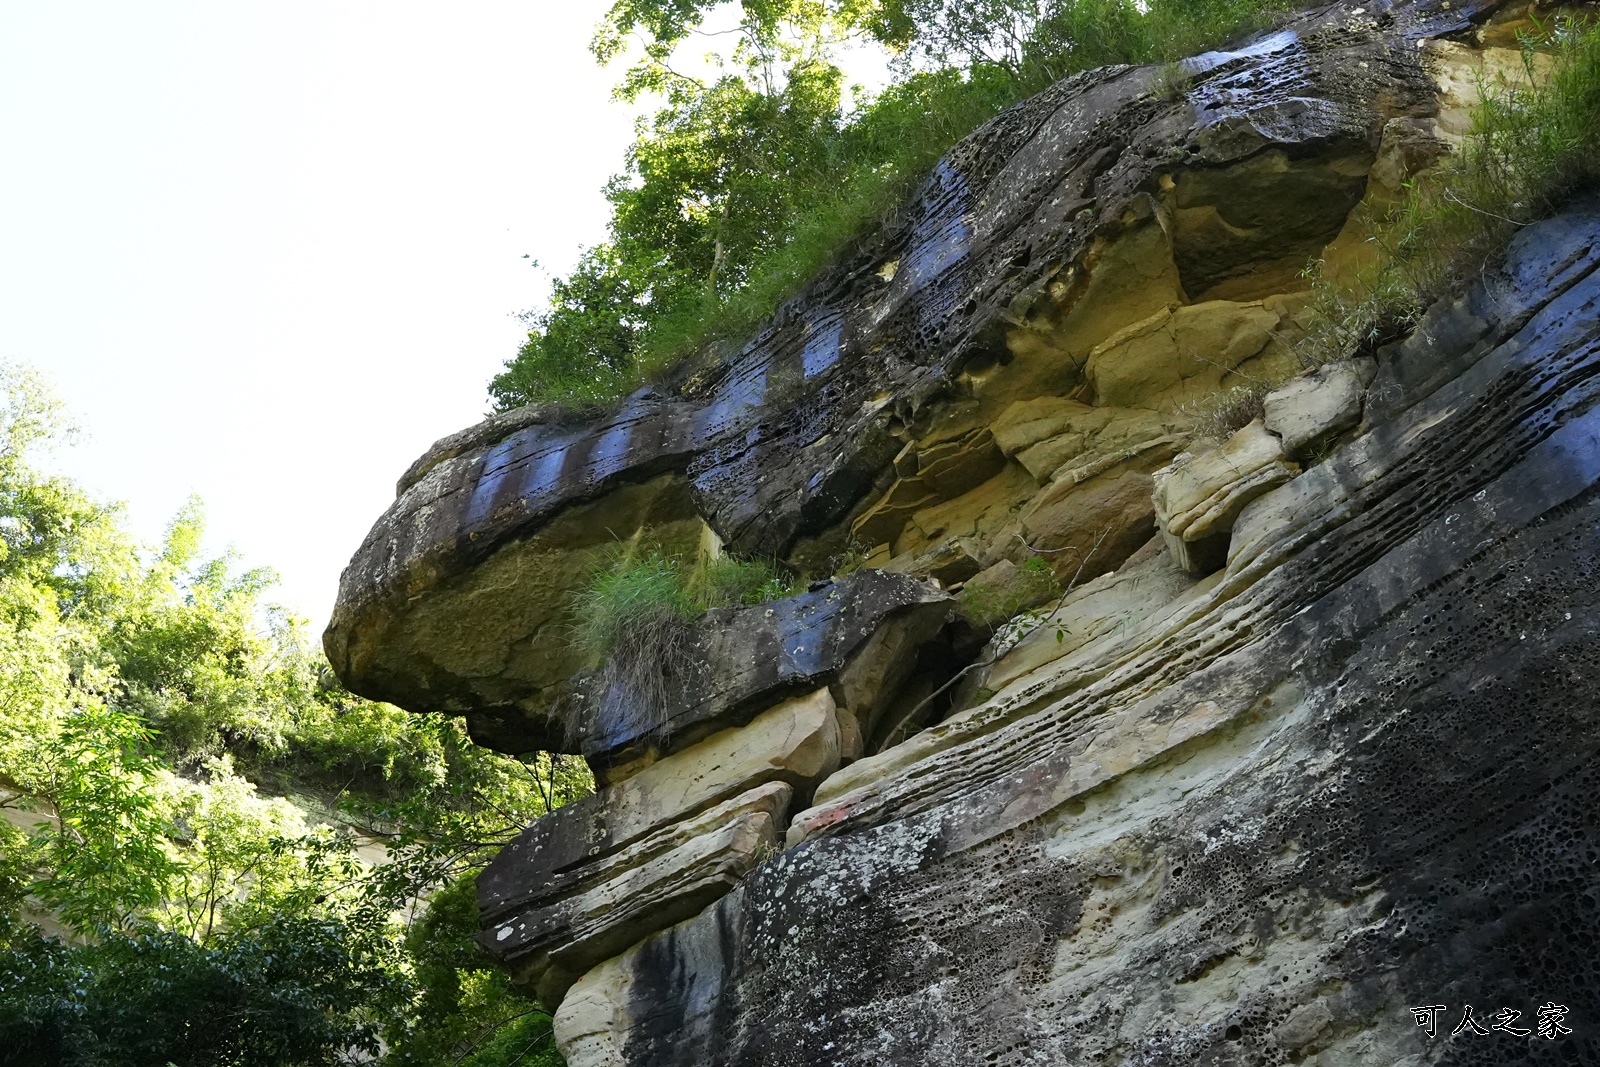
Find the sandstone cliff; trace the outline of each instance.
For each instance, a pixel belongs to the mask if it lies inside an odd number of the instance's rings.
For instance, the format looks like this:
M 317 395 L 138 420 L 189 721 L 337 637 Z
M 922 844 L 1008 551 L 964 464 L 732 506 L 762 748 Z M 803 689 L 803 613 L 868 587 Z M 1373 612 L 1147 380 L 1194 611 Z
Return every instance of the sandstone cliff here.
M 576 1065 L 1516 1063 L 1600 1062 L 1596 980 L 1600 667 L 1600 199 L 1525 229 L 1472 286 L 1433 307 L 1410 337 L 1304 374 L 1292 347 L 1305 326 L 1304 266 L 1319 257 L 1335 272 L 1367 255 L 1365 221 L 1459 138 L 1478 72 L 1515 67 L 1519 6 L 1423 0 L 1321 8 L 1237 49 L 1194 57 L 1175 92 L 1169 71 L 1110 67 L 1073 78 L 999 117 L 956 148 L 894 220 L 796 297 L 732 358 L 693 365 L 598 420 L 523 408 L 443 440 L 416 463 L 346 572 L 325 646 L 348 685 L 409 708 L 461 713 L 484 744 L 581 751 L 603 782 L 598 794 L 531 825 L 479 879 L 484 945 L 556 1013 L 562 1051 Z M 589 562 L 621 539 L 688 555 L 769 554 L 816 576 L 854 547 L 867 566 L 782 601 L 707 614 L 661 715 L 582 698 L 585 663 L 562 629 Z M 1545 1002 L 1566 1005 L 1568 1036 L 1429 1038 L 1412 1007 L 1515 1007 L 1530 1021 Z M 1195 425 L 1218 393 L 1275 381 L 1259 416 L 1208 441 Z M 998 627 L 985 605 L 1024 603 L 1039 559 L 1067 591 L 1024 623 Z

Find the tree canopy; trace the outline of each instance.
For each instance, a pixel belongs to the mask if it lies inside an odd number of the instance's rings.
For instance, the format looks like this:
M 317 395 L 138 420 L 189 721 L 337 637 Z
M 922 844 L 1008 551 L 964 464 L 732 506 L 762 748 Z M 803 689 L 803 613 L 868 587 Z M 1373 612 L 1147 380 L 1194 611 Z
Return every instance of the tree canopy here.
M 56 1065 L 325 1064 L 365 1051 L 397 1064 L 500 1064 L 518 1050 L 491 1053 L 503 1030 L 521 1036 L 521 1049 L 552 1063 L 547 1023 L 475 949 L 471 876 L 526 822 L 589 788 L 582 761 L 535 752 L 514 760 L 476 747 L 456 720 L 405 713 L 343 692 L 296 619 L 264 601 L 274 576 L 204 552 L 204 509 L 193 500 L 175 516 L 161 545 L 145 550 L 126 533 L 118 510 L 95 502 L 68 480 L 41 474 L 36 460 L 68 431 L 44 381 L 24 368 L 0 364 L 0 816 L 0 1062 Z

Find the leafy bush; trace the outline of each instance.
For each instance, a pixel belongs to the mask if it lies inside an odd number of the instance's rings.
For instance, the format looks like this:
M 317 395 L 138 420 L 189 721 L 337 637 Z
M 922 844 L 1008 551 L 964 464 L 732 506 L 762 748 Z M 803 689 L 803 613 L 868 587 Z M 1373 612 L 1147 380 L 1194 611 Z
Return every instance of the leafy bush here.
M 384 1035 L 390 1051 L 385 1062 L 396 1067 L 433 1067 L 458 1061 L 462 1067 L 508 1067 L 519 1062 L 527 1067 L 560 1067 L 562 1061 L 554 1049 L 549 1016 L 515 992 L 505 972 L 478 950 L 471 937 L 479 930 L 475 883 L 465 876 L 447 885 L 431 898 L 423 915 L 406 934 L 407 951 L 415 963 L 412 1017 L 406 1024 L 391 1026 Z
M 859 237 L 882 225 L 944 153 L 984 121 L 1071 73 L 1108 64 L 1174 61 L 1264 25 L 1293 5 L 1291 0 L 873 0 L 822 5 L 784 1 L 749 6 L 735 63 L 748 59 L 745 69 L 705 85 L 672 73 L 665 60 L 711 5 L 693 0 L 620 0 L 596 42 L 603 59 L 634 31 L 653 35 L 644 64 L 629 73 L 624 96 L 652 89 L 666 94 L 667 106 L 641 130 L 627 158 L 627 172 L 606 187 L 613 211 L 608 242 L 588 252 L 573 274 L 554 283 L 549 308 L 531 317 L 528 340 L 489 388 L 498 407 L 552 401 L 587 407 L 607 404 L 691 354 L 724 339 L 740 339 Z M 840 71 L 827 60 L 823 10 L 842 31 L 873 38 L 900 55 L 897 83 L 845 113 Z M 781 31 L 786 23 L 805 43 L 785 49 Z
M 473 746 L 459 720 L 406 714 L 340 690 L 300 623 L 262 605 L 267 573 L 237 574 L 228 557 L 206 560 L 198 553 L 204 526 L 197 502 L 184 508 L 154 552 L 140 551 L 113 510 L 97 505 L 69 482 L 40 474 L 31 459 L 61 433 L 58 412 L 36 375 L 0 363 L 0 804 L 31 816 L 21 831 L 0 820 L 0 1062 L 30 1064 L 323 1064 L 375 1051 L 379 1025 L 391 1051 L 418 1035 L 526 1005 L 480 961 L 464 965 L 459 999 L 429 994 L 422 971 L 443 952 L 466 960 L 477 952 L 466 926 L 440 925 L 429 957 L 401 924 L 439 886 L 463 883 L 530 820 L 588 790 L 591 784 L 583 761 L 542 753 L 515 760 Z M 357 854 L 353 821 L 389 846 L 380 863 Z M 321 796 L 328 826 L 272 790 Z M 24 920 L 40 909 L 65 928 L 66 945 Z
M 87 944 L 69 947 L 53 940 L 33 938 L 14 942 L 0 957 L 0 1044 L 8 1063 L 24 1067 L 159 1067 L 178 1062 L 189 1067 L 336 1064 L 353 1051 L 377 1053 L 378 1024 L 398 992 L 383 939 L 368 931 L 317 920 L 282 917 L 248 934 L 227 934 L 208 947 L 180 934 L 151 930 L 103 936 Z

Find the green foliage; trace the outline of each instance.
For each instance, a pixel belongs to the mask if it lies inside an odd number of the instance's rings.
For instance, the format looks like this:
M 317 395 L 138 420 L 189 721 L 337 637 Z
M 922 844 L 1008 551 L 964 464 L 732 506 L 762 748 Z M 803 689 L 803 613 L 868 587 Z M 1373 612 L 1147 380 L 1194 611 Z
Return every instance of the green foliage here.
M 961 589 L 958 598 L 969 617 L 984 625 L 992 626 L 1010 619 L 1027 609 L 1060 595 L 1060 584 L 1049 562 L 1041 556 L 1031 556 L 1023 563 L 1008 582 L 994 584 L 970 580 Z
M 802 591 L 806 583 L 783 572 L 774 565 L 762 560 L 742 560 L 727 554 L 703 563 L 699 579 L 698 600 L 707 608 L 749 606 L 787 597 Z
M 608 403 L 694 352 L 745 335 L 860 235 L 883 223 L 946 150 L 996 113 L 1073 72 L 1111 63 L 1170 62 L 1264 24 L 1292 4 L 1282 0 L 932 0 L 746 0 L 735 46 L 719 77 L 705 83 L 673 71 L 671 58 L 713 5 L 703 0 L 616 0 L 595 41 L 595 55 L 609 61 L 636 34 L 644 40 L 643 54 L 624 76 L 619 94 L 658 93 L 666 105 L 639 129 L 622 174 L 606 187 L 613 209 L 609 241 L 587 254 L 572 275 L 555 283 L 548 308 L 529 317 L 529 340 L 489 387 L 499 407 L 553 401 L 587 408 Z M 846 101 L 842 74 L 831 58 L 839 40 L 866 36 L 897 53 L 898 81 L 874 99 Z
M 1454 286 L 1478 273 L 1522 226 L 1553 214 L 1568 195 L 1600 177 L 1600 26 L 1590 20 L 1564 18 L 1524 41 L 1524 76 L 1482 82 L 1470 129 L 1462 148 L 1411 186 L 1408 196 L 1373 226 L 1375 254 L 1350 277 L 1335 277 L 1321 267 L 1313 269 L 1313 326 L 1298 348 L 1307 364 L 1318 365 L 1371 349 L 1406 332 L 1427 305 Z M 1548 77 L 1538 72 L 1548 62 Z
M 642 629 L 690 621 L 702 612 L 692 593 L 686 568 L 680 561 L 653 551 L 641 554 L 619 554 L 612 562 L 596 567 L 591 583 L 574 601 L 575 640 L 579 647 L 594 659 L 603 661 Z
M 0 817 L 0 951 L 22 932 L 20 917 L 37 863 L 31 842 L 26 834 Z
M 516 994 L 504 973 L 474 948 L 470 938 L 478 930 L 475 887 L 471 879 L 461 878 L 445 887 L 430 900 L 424 915 L 407 933 L 407 950 L 416 962 L 415 1024 L 390 1030 L 384 1036 L 391 1049 L 387 1062 L 404 1067 L 429 1067 L 461 1060 L 463 1067 L 506 1067 L 518 1063 L 540 1067 L 559 1067 L 561 1061 L 554 1049 L 549 1016 Z
M 574 600 L 574 642 L 595 661 L 604 660 L 622 648 L 637 642 L 642 629 L 690 622 L 712 608 L 752 605 L 791 595 L 803 587 L 801 582 L 782 573 L 774 564 L 758 560 L 742 560 L 726 555 L 697 564 L 653 550 L 639 552 L 618 550 L 596 565 L 589 587 Z
M 161 903 L 176 867 L 162 845 L 167 823 L 153 784 L 160 768 L 148 751 L 148 733 L 136 717 L 88 704 L 72 711 L 53 735 L 40 738 L 32 762 L 16 768 L 15 778 L 24 789 L 48 805 L 52 819 L 40 825 L 46 874 L 31 889 L 69 924 L 83 929 L 131 927 L 140 915 Z
M 310 694 L 291 675 L 304 655 L 295 643 L 294 624 L 279 612 L 269 616 L 269 630 L 263 635 L 256 626 L 260 595 L 276 578 L 263 568 L 236 575 L 229 555 L 204 561 L 198 557 L 205 524 L 200 502 L 192 498 L 170 525 L 161 552 L 146 569 L 102 645 L 116 661 L 120 701 L 159 730 L 167 753 L 175 759 L 194 761 L 219 753 L 225 744 L 248 744 L 272 752 L 284 748 L 283 710 L 306 704 Z
M 158 550 L 143 553 L 123 530 L 116 511 L 93 503 L 69 482 L 41 475 L 30 461 L 62 433 L 59 411 L 36 375 L 0 365 L 0 804 L 8 809 L 0 830 L 0 1060 L 44 1064 L 323 1064 L 376 1049 L 380 1028 L 390 1049 L 407 1047 L 408 1035 L 527 1006 L 484 961 L 463 962 L 462 1002 L 427 993 L 422 942 L 405 938 L 405 926 L 439 885 L 466 884 L 494 851 L 532 819 L 592 787 L 583 761 L 537 753 L 513 760 L 473 746 L 458 719 L 405 714 L 340 690 L 300 622 L 262 603 L 270 572 L 238 572 L 230 558 L 202 555 L 203 521 L 197 501 L 178 514 Z M 432 949 L 472 958 L 471 922 L 435 931 L 453 942 Z M 26 919 L 41 914 L 64 927 L 70 944 L 45 936 Z M 440 1053 L 446 1063 L 467 1050 L 451 1046 Z M 355 826 L 368 836 L 361 856 Z
M 0 956 L 0 1049 L 6 1049 L 7 1062 L 32 1067 L 158 1067 L 177 1062 L 187 1067 L 333 1064 L 345 1062 L 350 1051 L 377 1053 L 378 1020 L 396 999 L 397 988 L 387 945 L 356 926 L 284 915 L 247 934 L 226 934 L 207 946 L 179 934 L 154 930 L 112 934 L 73 948 L 49 939 L 22 939 Z

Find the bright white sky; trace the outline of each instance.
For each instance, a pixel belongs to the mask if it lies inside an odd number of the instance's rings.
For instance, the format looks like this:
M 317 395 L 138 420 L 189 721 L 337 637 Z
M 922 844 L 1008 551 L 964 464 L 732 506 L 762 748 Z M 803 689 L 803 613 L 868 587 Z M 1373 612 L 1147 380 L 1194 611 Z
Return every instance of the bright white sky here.
M 542 300 L 549 275 L 531 269 L 527 253 L 558 275 L 605 232 L 604 180 L 620 169 L 634 114 L 609 98 L 618 71 L 597 68 L 585 45 L 608 0 L 435 3 L 342 1 L 86 3 L 0 0 L 0 355 L 44 370 L 86 434 L 53 462 L 100 498 L 126 501 L 133 530 L 152 543 L 192 491 L 206 501 L 212 550 L 234 545 L 249 565 L 272 565 L 283 579 L 274 597 L 321 628 L 333 603 L 339 572 L 392 496 L 394 479 L 435 439 L 477 421 L 487 410 L 486 385 L 524 335 L 513 314 Z

